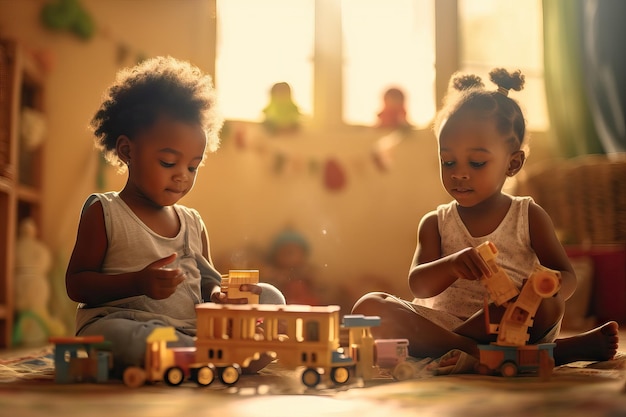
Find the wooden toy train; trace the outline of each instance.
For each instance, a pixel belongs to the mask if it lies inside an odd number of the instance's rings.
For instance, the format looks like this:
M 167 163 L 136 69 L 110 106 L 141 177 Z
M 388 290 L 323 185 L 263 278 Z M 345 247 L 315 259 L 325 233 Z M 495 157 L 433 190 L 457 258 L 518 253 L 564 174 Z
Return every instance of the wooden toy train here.
M 408 354 L 408 343 L 407 339 L 374 340 L 369 328 L 380 324 L 380 318 L 357 315 L 344 316 L 340 324 L 338 306 L 275 305 L 246 304 L 234 305 L 206 303 L 197 305 L 198 329 L 195 347 L 167 347 L 167 342 L 176 340 L 173 328 L 163 328 L 155 330 L 147 341 L 145 367 L 130 367 L 125 370 L 123 379 L 126 386 L 137 387 L 147 382 L 163 381 L 169 385 L 176 386 L 188 379 L 204 387 L 219 379 L 223 384 L 232 385 L 237 383 L 244 368 L 264 354 L 279 360 L 280 365 L 287 369 L 304 368 L 300 379 L 308 387 L 315 387 L 327 378 L 334 384 L 346 384 L 352 376 L 370 380 L 377 372 L 378 367 L 390 368 L 396 380 L 411 377 L 414 369 L 404 361 Z M 349 332 L 349 346 L 345 348 L 339 347 L 339 332 L 341 326 Z M 259 333 L 257 324 L 262 322 L 262 329 Z
M 196 341 L 194 347 L 168 347 L 168 342 L 176 340 L 175 330 L 170 327 L 155 329 L 146 342 L 145 365 L 125 368 L 122 379 L 128 387 L 138 387 L 144 384 L 162 381 L 171 386 L 176 386 L 190 380 L 200 386 L 208 386 L 217 379 L 227 385 L 234 385 L 239 381 L 243 369 L 262 355 L 277 359 L 281 367 L 294 370 L 302 368 L 301 382 L 312 389 L 321 383 L 343 385 L 353 378 L 368 380 L 378 376 L 380 369 L 384 369 L 398 381 L 413 377 L 414 369 L 406 360 L 408 353 L 408 339 L 392 339 L 374 340 L 370 327 L 380 325 L 380 318 L 360 315 L 347 315 L 340 321 L 339 306 L 232 304 L 203 303 L 196 306 L 198 325 Z M 55 364 L 57 382 L 104 381 L 111 362 L 109 352 L 97 351 L 102 339 L 77 338 L 50 339 L 56 343 Z M 340 347 L 340 328 L 348 335 L 348 346 Z M 81 356 L 75 352 L 80 349 L 84 350 Z

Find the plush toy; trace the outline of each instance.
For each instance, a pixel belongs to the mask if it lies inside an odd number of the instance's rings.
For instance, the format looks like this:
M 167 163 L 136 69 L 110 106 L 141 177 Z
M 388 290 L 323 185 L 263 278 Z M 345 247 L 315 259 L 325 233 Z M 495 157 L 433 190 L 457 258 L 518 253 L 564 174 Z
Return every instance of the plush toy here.
M 51 255 L 49 249 L 36 238 L 37 230 L 35 223 L 32 218 L 26 218 L 19 224 L 19 235 L 16 242 L 15 273 L 15 298 L 16 322 L 14 336 L 14 344 L 31 346 L 45 344 L 50 336 L 60 336 L 65 334 L 65 326 L 61 321 L 51 316 L 48 307 L 50 295 L 50 285 L 48 281 L 48 275 L 51 265 Z
M 404 93 L 399 88 L 390 88 L 383 94 L 383 107 L 382 111 L 378 113 L 378 127 L 395 129 L 400 128 L 405 128 L 409 126 L 406 118 L 405 99 Z
M 44 4 L 41 10 L 41 21 L 46 28 L 57 31 L 68 31 L 83 40 L 88 40 L 92 38 L 95 32 L 95 25 L 93 19 L 80 3 L 79 0 L 57 0 Z
M 300 114 L 298 106 L 293 101 L 291 93 L 291 88 L 287 82 L 280 82 L 273 85 L 270 91 L 270 102 L 263 110 L 265 117 L 264 124 L 269 131 L 275 133 L 297 130 L 300 123 Z
M 291 229 L 286 229 L 277 235 L 271 245 L 268 254 L 268 264 L 263 272 L 266 281 L 273 284 L 283 292 L 288 304 L 322 305 L 315 280 L 315 272 L 313 267 L 309 262 L 310 247 L 305 238 L 299 233 Z

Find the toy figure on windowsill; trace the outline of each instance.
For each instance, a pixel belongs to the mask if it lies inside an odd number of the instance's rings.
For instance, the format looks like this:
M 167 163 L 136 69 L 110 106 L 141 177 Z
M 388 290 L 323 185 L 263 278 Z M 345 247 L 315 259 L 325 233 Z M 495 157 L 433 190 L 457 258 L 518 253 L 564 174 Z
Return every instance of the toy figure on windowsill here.
M 389 88 L 383 95 L 383 110 L 377 114 L 378 120 L 378 127 L 385 128 L 393 128 L 391 129 L 405 128 L 410 126 L 406 118 L 405 97 L 403 91 L 397 88 Z
M 263 124 L 271 133 L 292 132 L 298 129 L 300 124 L 300 112 L 298 107 L 294 102 L 291 95 L 291 88 L 289 84 L 285 82 L 280 82 L 273 85 L 270 91 L 270 102 L 263 110 L 265 117 Z

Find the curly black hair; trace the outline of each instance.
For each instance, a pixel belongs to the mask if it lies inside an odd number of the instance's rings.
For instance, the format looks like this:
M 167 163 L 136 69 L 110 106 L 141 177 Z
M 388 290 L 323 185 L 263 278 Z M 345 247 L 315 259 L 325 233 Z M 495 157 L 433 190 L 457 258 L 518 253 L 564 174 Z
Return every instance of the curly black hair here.
M 125 135 L 132 139 L 138 132 L 153 125 L 161 115 L 166 115 L 180 121 L 200 124 L 206 132 L 208 151 L 214 151 L 219 145 L 219 134 L 223 121 L 216 104 L 216 95 L 210 76 L 202 73 L 200 69 L 185 61 L 178 60 L 172 57 L 156 57 L 144 61 L 136 66 L 120 70 L 114 82 L 104 93 L 102 103 L 89 124 L 95 135 L 96 146 L 102 151 L 107 161 L 122 170 L 124 166 L 116 153 L 116 143 L 119 136 Z
M 480 77 L 473 74 L 454 74 L 450 81 L 449 90 L 444 100 L 444 105 L 437 115 L 434 126 L 435 132 L 439 133 L 444 122 L 463 111 L 472 110 L 485 117 L 494 117 L 499 134 L 503 135 L 515 148 L 520 149 L 526 136 L 526 122 L 522 111 L 518 103 L 507 95 L 509 90 L 522 91 L 525 80 L 524 75 L 518 70 L 511 72 L 503 68 L 494 68 L 489 73 L 490 79 L 498 88 L 494 90 L 487 90 Z

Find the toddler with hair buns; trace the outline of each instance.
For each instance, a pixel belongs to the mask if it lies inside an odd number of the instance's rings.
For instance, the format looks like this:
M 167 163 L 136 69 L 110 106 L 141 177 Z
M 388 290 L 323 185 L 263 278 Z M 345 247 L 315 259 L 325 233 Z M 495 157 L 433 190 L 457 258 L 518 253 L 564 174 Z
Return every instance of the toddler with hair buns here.
M 497 67 L 488 74 L 496 89 L 487 89 L 479 76 L 455 74 L 451 79 L 449 91 L 434 124 L 438 142 L 442 185 L 454 200 L 428 213 L 422 218 L 418 228 L 416 248 L 408 279 L 410 289 L 415 298 L 410 302 L 382 292 L 369 293 L 360 298 L 353 307 L 353 313 L 381 316 L 381 326 L 372 330 L 376 338 L 408 338 L 411 357 L 439 358 L 439 373 L 472 372 L 477 363 L 478 345 L 495 341 L 495 336 L 487 333 L 483 304 L 486 288 L 477 280 L 484 274 L 490 274 L 489 269 L 475 248 L 485 241 L 492 241 L 499 250 L 498 262 L 519 288 L 537 263 L 560 272 L 562 279 L 561 288 L 556 296 L 542 300 L 529 333 L 529 344 L 555 342 L 554 358 L 557 365 L 580 360 L 594 361 L 609 360 L 616 354 L 618 345 L 618 324 L 612 321 L 587 332 L 566 338 L 558 338 L 566 300 L 572 295 L 576 287 L 576 277 L 564 249 L 556 237 L 552 221 L 546 212 L 529 197 L 508 195 L 502 191 L 506 178 L 516 175 L 521 170 L 525 161 L 526 126 L 521 107 L 509 95 L 510 90 L 520 91 L 524 85 L 524 77 L 519 70 L 512 72 Z M 497 322 L 503 315 L 504 307 L 492 304 L 488 307 L 492 322 Z

